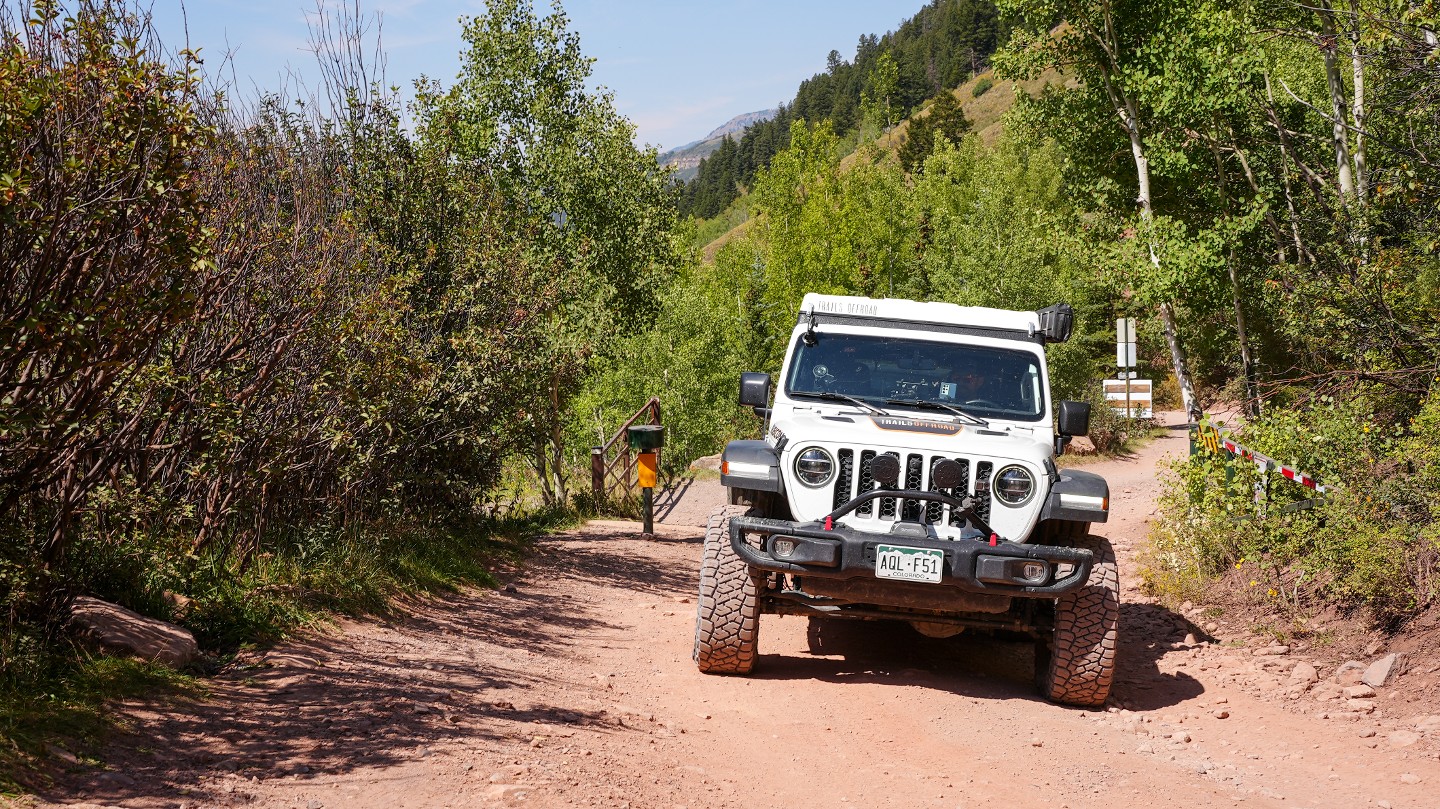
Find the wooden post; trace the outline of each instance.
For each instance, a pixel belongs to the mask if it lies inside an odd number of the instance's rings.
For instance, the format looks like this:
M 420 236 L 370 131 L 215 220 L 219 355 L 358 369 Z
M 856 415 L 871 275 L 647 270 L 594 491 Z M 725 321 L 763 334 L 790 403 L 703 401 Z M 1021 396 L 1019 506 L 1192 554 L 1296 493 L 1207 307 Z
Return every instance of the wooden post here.
M 595 506 L 598 512 L 605 500 L 605 469 L 604 448 L 596 445 L 592 450 L 590 467 L 591 471 L 592 488 L 594 496 Z

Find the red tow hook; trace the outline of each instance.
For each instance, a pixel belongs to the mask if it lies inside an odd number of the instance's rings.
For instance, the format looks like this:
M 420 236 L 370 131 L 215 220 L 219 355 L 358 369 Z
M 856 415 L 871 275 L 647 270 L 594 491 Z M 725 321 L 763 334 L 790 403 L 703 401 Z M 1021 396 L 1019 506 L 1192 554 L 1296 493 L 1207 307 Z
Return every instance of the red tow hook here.
M 992 533 L 989 538 L 989 545 L 992 547 L 996 547 L 998 543 L 998 534 Z
M 826 531 L 833 531 L 833 517 L 829 516 L 826 516 L 823 528 Z

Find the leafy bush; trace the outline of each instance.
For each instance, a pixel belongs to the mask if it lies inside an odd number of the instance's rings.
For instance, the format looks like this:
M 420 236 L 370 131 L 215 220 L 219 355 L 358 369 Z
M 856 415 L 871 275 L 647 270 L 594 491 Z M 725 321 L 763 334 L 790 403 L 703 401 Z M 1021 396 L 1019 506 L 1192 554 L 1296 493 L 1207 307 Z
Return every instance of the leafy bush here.
M 1413 420 L 1388 429 L 1374 415 L 1372 398 L 1363 395 L 1325 400 L 1308 409 L 1279 410 L 1246 427 L 1238 439 L 1247 446 L 1316 476 L 1330 491 L 1311 508 L 1286 512 L 1285 507 L 1314 496 L 1311 491 L 1272 476 L 1267 490 L 1254 463 L 1203 453 L 1173 465 L 1151 537 L 1153 548 L 1146 576 L 1152 587 L 1175 596 L 1236 569 L 1247 573 L 1246 586 L 1255 588 L 1258 596 L 1294 609 L 1328 601 L 1364 610 L 1379 624 L 1392 625 L 1440 601 L 1440 531 L 1436 528 L 1433 494 L 1440 482 L 1440 385 L 1436 385 Z
M 1100 388 L 1092 383 L 1085 387 L 1082 399 L 1091 405 L 1090 429 L 1088 437 L 1098 453 L 1108 455 L 1118 454 L 1128 449 L 1133 441 L 1146 436 L 1155 425 L 1152 419 L 1129 418 L 1111 407 Z
M 975 84 L 972 89 L 972 97 L 978 98 L 990 90 L 993 86 L 993 79 L 989 76 L 982 76 Z
M 514 544 L 495 539 L 496 509 L 486 507 L 510 462 L 523 456 L 547 483 L 564 448 L 560 417 L 588 367 L 622 331 L 653 313 L 672 259 L 674 213 L 653 153 L 640 151 L 609 97 L 585 89 L 588 66 L 560 11 L 538 20 L 525 0 L 499 0 L 466 25 L 465 73 L 451 92 L 427 82 L 405 116 L 396 97 L 368 84 L 355 29 L 331 32 L 324 61 L 331 112 L 268 95 L 241 112 L 200 91 L 205 79 L 189 54 L 171 60 L 129 4 L 83 1 L 33 4 L 33 20 L 0 6 L 0 250 L 8 271 L 0 275 L 0 385 L 8 394 L 0 413 L 0 699 L 45 688 L 86 665 L 64 638 L 64 618 L 73 595 L 89 592 L 192 627 L 210 650 L 274 638 L 325 609 L 379 610 L 393 593 L 489 582 L 485 560 L 512 552 Z

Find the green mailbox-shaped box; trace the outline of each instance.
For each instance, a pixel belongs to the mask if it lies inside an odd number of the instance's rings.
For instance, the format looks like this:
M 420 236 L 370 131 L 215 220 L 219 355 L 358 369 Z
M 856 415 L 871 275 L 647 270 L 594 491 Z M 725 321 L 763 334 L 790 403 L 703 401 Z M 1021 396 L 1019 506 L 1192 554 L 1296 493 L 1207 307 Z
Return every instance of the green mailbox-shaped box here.
M 664 441 L 664 427 L 660 425 L 635 425 L 627 428 L 628 442 L 631 449 L 638 452 L 647 452 L 657 450 L 663 447 Z

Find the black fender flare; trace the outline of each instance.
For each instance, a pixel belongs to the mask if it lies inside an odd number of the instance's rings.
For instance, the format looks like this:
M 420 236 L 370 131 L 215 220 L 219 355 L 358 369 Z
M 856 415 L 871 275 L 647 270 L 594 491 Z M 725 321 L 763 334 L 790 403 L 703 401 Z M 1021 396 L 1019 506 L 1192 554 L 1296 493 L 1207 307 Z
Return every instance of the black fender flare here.
M 1109 491 L 1108 482 L 1098 474 L 1072 469 L 1061 469 L 1040 515 L 1041 520 L 1064 520 L 1091 523 L 1104 523 L 1108 521 Z
M 784 485 L 780 463 L 779 453 L 763 440 L 736 440 L 728 443 L 722 455 L 721 474 L 722 485 L 728 488 L 749 489 L 784 494 Z

